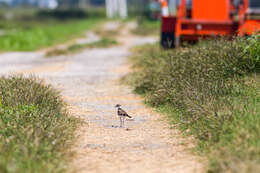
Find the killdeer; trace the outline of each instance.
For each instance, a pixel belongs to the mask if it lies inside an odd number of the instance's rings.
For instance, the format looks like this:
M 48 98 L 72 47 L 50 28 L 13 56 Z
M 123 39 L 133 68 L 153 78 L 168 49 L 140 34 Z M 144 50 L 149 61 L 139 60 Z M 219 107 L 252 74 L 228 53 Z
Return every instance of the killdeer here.
M 124 126 L 124 122 L 126 117 L 131 118 L 133 118 L 127 114 L 126 111 L 125 111 L 122 109 L 120 104 L 118 104 L 114 107 L 118 108 L 117 113 L 120 119 L 120 127 L 123 127 Z

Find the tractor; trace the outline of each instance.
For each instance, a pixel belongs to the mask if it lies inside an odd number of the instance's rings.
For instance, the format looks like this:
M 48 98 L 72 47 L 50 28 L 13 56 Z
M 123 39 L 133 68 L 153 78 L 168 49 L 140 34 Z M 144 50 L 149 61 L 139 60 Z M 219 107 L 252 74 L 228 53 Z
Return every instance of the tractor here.
M 161 26 L 161 43 L 162 47 L 167 48 L 171 48 L 180 46 L 182 42 L 196 42 L 198 39 L 203 38 L 221 36 L 231 36 L 235 35 L 244 36 L 251 35 L 260 31 L 260 0 L 179 0 L 178 3 L 176 16 L 172 16 L 164 13 L 161 18 L 162 23 Z

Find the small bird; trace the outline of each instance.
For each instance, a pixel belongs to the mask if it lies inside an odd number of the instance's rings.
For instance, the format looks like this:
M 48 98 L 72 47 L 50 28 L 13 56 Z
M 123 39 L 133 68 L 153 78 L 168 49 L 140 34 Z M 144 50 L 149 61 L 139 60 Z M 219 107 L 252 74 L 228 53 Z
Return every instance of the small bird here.
M 120 104 L 118 104 L 114 107 L 118 108 L 117 113 L 120 119 L 120 127 L 123 127 L 124 126 L 124 122 L 126 117 L 131 118 L 133 118 L 127 114 L 126 111 L 125 111 L 122 109 Z

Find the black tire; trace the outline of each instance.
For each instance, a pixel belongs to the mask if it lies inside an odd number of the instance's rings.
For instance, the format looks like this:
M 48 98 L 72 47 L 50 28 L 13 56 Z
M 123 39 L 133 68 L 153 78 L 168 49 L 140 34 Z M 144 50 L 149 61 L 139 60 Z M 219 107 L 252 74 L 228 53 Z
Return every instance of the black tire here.
M 163 48 L 168 48 L 166 49 L 173 48 L 175 47 L 175 34 L 172 32 L 162 32 L 161 35 L 161 39 L 160 43 Z

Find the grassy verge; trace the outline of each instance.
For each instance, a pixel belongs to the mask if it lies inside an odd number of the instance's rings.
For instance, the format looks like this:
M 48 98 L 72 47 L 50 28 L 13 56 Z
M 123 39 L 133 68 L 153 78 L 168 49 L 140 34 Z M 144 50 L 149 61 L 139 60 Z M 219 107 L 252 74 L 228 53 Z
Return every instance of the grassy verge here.
M 260 41 L 260 36 L 254 38 L 246 39 L 237 38 L 232 41 L 222 40 L 204 41 L 195 46 L 171 50 L 162 50 L 156 45 L 148 45 L 134 49 L 134 56 L 130 59 L 134 65 L 135 72 L 126 77 L 125 81 L 134 86 L 135 92 L 143 95 L 148 104 L 169 115 L 172 123 L 176 124 L 185 134 L 192 135 L 197 139 L 197 150 L 209 158 L 209 173 L 219 173 L 223 172 L 232 173 L 258 173 L 260 170 L 260 160 L 259 156 L 260 150 L 260 97 L 259 93 L 260 89 L 259 79 L 260 63 L 259 59 Z
M 78 120 L 69 117 L 66 111 L 66 105 L 62 100 L 58 92 L 48 85 L 47 86 L 41 81 L 32 77 L 26 78 L 19 76 L 11 76 L 9 77 L 1 77 L 0 80 L 0 158 L 0 172 L 26 172 L 30 173 L 37 172 L 64 172 L 66 169 L 68 154 L 68 149 L 72 141 Z
M 81 44 L 74 44 L 65 49 L 55 49 L 50 51 L 46 53 L 46 57 L 56 56 L 65 55 L 76 53 L 77 53 L 87 48 L 109 48 L 109 47 L 117 45 L 119 43 L 116 40 L 108 38 L 103 38 L 99 40 L 91 43 Z
M 41 22 L 33 20 L 24 22 L 25 21 L 3 21 L 0 23 L 0 27 L 4 31 L 4 35 L 0 35 L 0 51 L 30 51 L 60 43 L 79 36 L 85 31 L 89 29 L 95 25 L 101 19 L 95 19 L 73 20 L 68 20 L 63 22 L 52 19 L 53 20 L 41 21 Z

